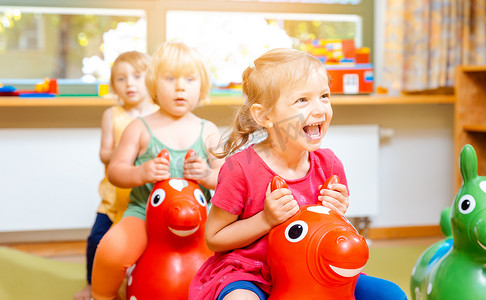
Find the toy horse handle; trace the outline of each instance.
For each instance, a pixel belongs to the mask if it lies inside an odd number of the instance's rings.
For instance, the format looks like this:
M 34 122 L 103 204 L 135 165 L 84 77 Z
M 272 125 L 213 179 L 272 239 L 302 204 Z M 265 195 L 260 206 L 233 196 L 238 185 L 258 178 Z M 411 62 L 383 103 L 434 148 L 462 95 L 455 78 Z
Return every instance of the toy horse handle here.
M 330 187 L 333 183 L 334 184 L 340 183 L 340 180 L 338 176 L 336 175 L 331 175 L 324 183 L 321 187 L 320 186 L 319 192 L 324 189 L 330 189 Z
M 288 188 L 287 184 L 283 178 L 277 175 L 272 178 L 271 185 L 271 191 L 273 191 L 280 188 Z M 328 177 L 324 184 L 320 187 L 319 192 L 324 189 L 329 189 L 332 184 L 340 183 L 340 179 L 337 175 L 333 175 L 329 177 Z M 186 155 L 186 159 L 189 153 Z
M 166 159 L 170 162 L 170 157 L 169 153 L 167 149 L 162 149 L 157 156 L 157 157 L 161 158 L 165 158 Z M 197 156 L 197 154 L 195 150 L 191 149 L 189 149 L 186 154 L 185 156 L 185 160 L 192 156 Z
M 161 158 L 165 158 L 166 159 L 170 162 L 170 157 L 169 153 L 167 149 L 162 149 L 157 156 L 157 157 Z
M 277 175 L 273 177 L 271 183 L 271 191 L 273 191 L 277 189 L 283 188 L 287 188 L 288 190 L 288 186 L 287 184 L 283 178 Z

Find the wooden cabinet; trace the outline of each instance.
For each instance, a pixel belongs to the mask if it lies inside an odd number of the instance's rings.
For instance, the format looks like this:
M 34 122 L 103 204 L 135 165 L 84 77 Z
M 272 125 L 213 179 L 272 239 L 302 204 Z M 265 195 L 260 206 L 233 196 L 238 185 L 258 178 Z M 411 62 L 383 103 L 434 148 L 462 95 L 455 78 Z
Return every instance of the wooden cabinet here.
M 486 65 L 482 66 L 458 66 L 456 72 L 456 82 L 455 125 L 455 158 L 457 163 L 461 150 L 465 144 L 470 144 L 475 148 L 478 159 L 478 173 L 484 177 L 486 174 Z M 458 166 L 455 170 L 456 186 L 456 191 L 462 184 L 462 178 Z

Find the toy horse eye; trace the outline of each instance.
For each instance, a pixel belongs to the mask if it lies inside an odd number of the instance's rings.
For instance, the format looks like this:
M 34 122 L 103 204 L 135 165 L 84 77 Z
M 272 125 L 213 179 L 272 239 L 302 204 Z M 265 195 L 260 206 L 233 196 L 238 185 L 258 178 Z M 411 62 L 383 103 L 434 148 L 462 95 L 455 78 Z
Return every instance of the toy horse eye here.
M 306 235 L 308 231 L 308 226 L 306 222 L 302 221 L 295 221 L 288 225 L 285 231 L 285 236 L 288 241 L 293 243 L 301 241 Z
M 207 202 L 205 197 L 201 190 L 197 189 L 195 190 L 194 191 L 194 196 L 195 198 L 201 206 L 206 206 Z
M 155 207 L 161 204 L 165 198 L 166 194 L 164 190 L 162 189 L 156 189 L 152 194 L 151 199 L 151 203 L 153 207 Z
M 469 195 L 465 195 L 461 197 L 458 203 L 458 207 L 459 211 L 463 214 L 467 214 L 471 213 L 474 209 L 476 205 L 476 202 L 473 196 Z

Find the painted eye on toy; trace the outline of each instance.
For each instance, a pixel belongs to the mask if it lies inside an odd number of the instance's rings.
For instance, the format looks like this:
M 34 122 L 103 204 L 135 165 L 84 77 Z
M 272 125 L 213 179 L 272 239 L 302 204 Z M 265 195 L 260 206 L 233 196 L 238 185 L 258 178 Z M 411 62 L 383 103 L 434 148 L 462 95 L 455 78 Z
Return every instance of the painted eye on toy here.
M 153 207 L 155 207 L 161 204 L 165 198 L 166 194 L 164 190 L 162 189 L 156 189 L 152 194 L 151 199 L 151 203 Z
M 195 190 L 194 191 L 194 196 L 195 198 L 201 206 L 206 206 L 207 202 L 205 197 L 201 190 L 197 189 Z
M 469 195 L 465 195 L 461 197 L 458 203 L 458 207 L 459 211 L 463 214 L 467 214 L 471 213 L 474 209 L 476 205 L 476 202 L 473 196 Z
M 288 225 L 285 231 L 285 236 L 288 241 L 293 243 L 301 241 L 306 235 L 308 231 L 308 226 L 306 222 L 299 220 L 301 221 L 295 221 Z

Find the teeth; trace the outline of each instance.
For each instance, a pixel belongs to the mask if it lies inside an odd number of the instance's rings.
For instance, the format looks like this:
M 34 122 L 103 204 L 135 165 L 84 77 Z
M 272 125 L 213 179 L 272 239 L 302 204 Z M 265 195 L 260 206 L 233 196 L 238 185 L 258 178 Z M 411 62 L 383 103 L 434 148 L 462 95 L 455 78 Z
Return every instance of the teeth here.
M 322 124 L 320 123 L 314 123 L 304 126 L 304 131 L 312 138 L 317 138 L 320 136 L 321 132 L 321 130 L 320 129 Z

